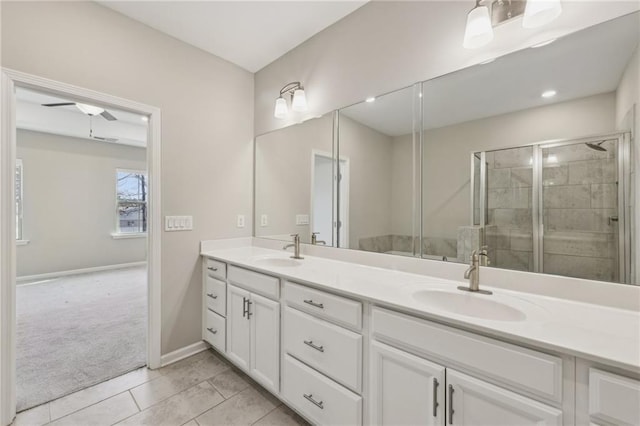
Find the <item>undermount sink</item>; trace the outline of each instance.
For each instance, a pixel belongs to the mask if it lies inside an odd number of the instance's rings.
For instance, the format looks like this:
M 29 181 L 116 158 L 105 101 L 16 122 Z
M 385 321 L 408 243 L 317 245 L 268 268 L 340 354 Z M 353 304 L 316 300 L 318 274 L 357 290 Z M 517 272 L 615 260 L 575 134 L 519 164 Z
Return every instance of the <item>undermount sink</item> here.
M 295 259 L 289 257 L 279 256 L 272 256 L 267 255 L 263 256 L 259 256 L 251 258 L 251 261 L 255 262 L 256 264 L 260 264 L 265 266 L 280 267 L 293 267 L 300 266 L 301 262 Z
M 464 316 L 488 320 L 505 321 L 524 321 L 526 317 L 525 313 L 518 309 L 496 300 L 490 299 L 496 296 L 476 294 L 462 291 L 458 293 L 448 291 L 434 290 L 424 290 L 414 293 L 413 297 L 421 303 L 433 308 Z

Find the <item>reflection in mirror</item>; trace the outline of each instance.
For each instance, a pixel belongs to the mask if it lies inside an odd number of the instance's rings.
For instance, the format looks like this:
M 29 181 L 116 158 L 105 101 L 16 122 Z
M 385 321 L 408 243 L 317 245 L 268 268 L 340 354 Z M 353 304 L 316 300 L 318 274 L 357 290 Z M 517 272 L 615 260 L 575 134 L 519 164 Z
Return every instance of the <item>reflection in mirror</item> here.
M 412 256 L 420 250 L 415 244 L 414 215 L 414 161 L 420 157 L 415 155 L 418 139 L 414 133 L 414 111 L 419 111 L 419 84 L 339 110 L 338 145 L 340 160 L 340 182 L 339 247 Z
M 637 87 L 638 81 L 638 12 L 578 32 L 542 47 L 523 50 L 496 60 L 423 83 L 423 224 L 426 254 L 446 255 L 451 259 L 468 262 L 472 250 L 487 250 L 489 266 L 607 281 L 636 283 L 632 232 L 635 209 L 633 205 L 630 155 L 633 151 L 631 134 L 634 124 L 634 103 L 638 103 Z
M 292 234 L 299 234 L 302 243 L 311 243 L 313 233 L 318 244 L 333 245 L 333 113 L 256 137 L 255 144 L 255 196 L 254 235 L 259 237 L 290 241 Z

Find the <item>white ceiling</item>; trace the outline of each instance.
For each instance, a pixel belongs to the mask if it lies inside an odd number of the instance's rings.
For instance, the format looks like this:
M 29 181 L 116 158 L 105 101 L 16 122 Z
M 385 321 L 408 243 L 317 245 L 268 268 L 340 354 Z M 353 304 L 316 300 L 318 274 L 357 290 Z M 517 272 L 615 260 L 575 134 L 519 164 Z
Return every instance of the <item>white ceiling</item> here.
M 120 1 L 96 0 L 101 4 L 118 12 L 187 43 L 227 60 L 251 72 L 256 72 L 300 44 L 365 4 L 368 0 L 264 1 Z
M 639 41 L 638 19 L 637 14 L 631 14 L 587 29 L 558 40 L 549 45 L 535 49 L 531 48 L 502 57 L 491 63 L 472 67 L 426 82 L 423 89 L 424 105 L 424 129 L 436 128 L 558 102 L 614 91 L 620 83 L 621 77 L 631 56 Z M 362 103 L 340 110 L 346 115 L 370 127 L 390 136 L 404 135 L 412 131 L 413 92 L 410 88 L 379 97 L 372 103 Z M 541 93 L 548 89 L 554 89 L 559 93 L 551 99 L 541 99 Z
M 17 128 L 80 138 L 97 142 L 102 142 L 89 138 L 90 124 L 90 117 L 82 112 L 75 106 L 45 107 L 41 104 L 50 103 L 75 102 L 72 100 L 66 99 L 39 92 L 21 88 L 16 88 L 16 122 Z M 105 142 L 142 147 L 146 147 L 147 126 L 141 115 L 111 108 L 106 109 L 118 120 L 109 121 L 100 116 L 96 116 L 91 119 L 94 136 L 117 139 L 117 142 Z

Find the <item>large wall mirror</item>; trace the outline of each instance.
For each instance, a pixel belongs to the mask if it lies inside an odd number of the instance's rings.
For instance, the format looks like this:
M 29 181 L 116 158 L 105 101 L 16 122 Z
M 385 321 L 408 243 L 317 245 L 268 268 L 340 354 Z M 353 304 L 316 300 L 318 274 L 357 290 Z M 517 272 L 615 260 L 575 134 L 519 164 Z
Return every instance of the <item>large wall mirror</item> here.
M 308 242 L 312 232 L 322 232 L 322 240 L 337 247 L 466 263 L 473 250 L 487 250 L 486 266 L 622 283 L 637 283 L 636 200 L 638 152 L 632 133 L 637 119 L 638 55 L 640 12 L 594 26 L 559 39 L 341 109 L 334 118 L 327 116 L 256 138 L 256 235 L 286 239 L 298 229 Z M 313 214 L 320 204 L 312 202 L 317 182 L 324 182 L 330 210 L 309 215 L 326 218 L 324 232 L 319 220 L 308 227 L 294 224 L 304 207 Z M 326 176 L 312 184 L 307 179 L 318 172 L 313 151 L 334 153 L 326 160 Z M 289 226 L 260 225 L 262 210 L 271 217 L 285 216 Z M 276 135 L 281 146 L 274 149 Z M 303 164 L 290 164 L 290 157 Z

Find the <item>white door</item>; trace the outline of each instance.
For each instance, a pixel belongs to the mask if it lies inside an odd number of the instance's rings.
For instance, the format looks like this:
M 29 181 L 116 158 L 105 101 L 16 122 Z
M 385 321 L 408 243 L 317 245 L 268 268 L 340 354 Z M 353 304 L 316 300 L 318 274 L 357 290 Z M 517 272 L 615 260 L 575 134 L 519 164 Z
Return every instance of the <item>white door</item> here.
M 249 310 L 251 329 L 251 366 L 250 370 L 252 375 L 267 388 L 275 392 L 279 392 L 280 362 L 280 304 L 276 302 L 255 294 L 251 294 L 251 298 Z
M 250 301 L 250 292 L 228 284 L 227 289 L 227 355 L 241 367 L 249 371 L 250 352 L 250 333 L 251 329 L 249 317 L 247 313 L 248 302 Z
M 512 392 L 447 368 L 447 387 L 446 391 L 447 415 L 447 424 L 454 425 L 485 426 L 525 426 L 532 425 L 541 426 L 562 424 L 562 412 L 557 409 Z
M 371 423 L 377 425 L 439 425 L 443 424 L 445 410 L 445 368 L 421 358 L 378 342 L 372 342 L 371 347 L 372 376 L 371 395 Z

